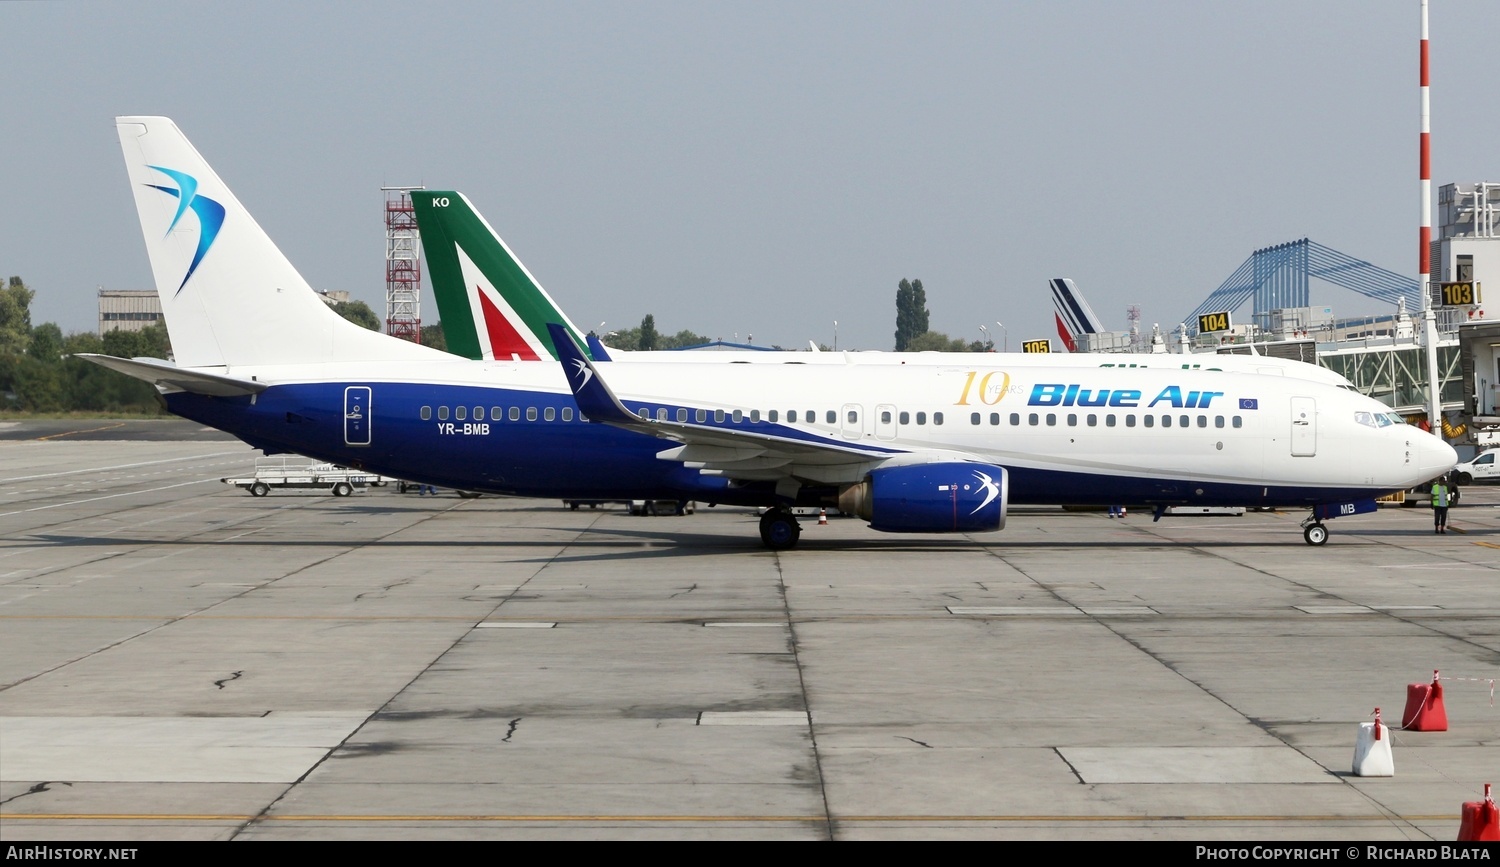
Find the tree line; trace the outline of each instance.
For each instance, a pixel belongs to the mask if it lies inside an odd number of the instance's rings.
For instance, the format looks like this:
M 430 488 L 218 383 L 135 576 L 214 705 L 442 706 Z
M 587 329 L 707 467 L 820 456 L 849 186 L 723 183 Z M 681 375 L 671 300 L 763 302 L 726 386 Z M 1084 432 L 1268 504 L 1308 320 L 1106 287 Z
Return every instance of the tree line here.
M 138 331 L 78 332 L 65 335 L 54 322 L 32 326 L 30 306 L 35 294 L 19 276 L 11 276 L 0 290 L 0 411 L 31 413 L 88 412 L 118 414 L 165 414 L 154 386 L 72 356 L 85 352 L 125 357 L 171 358 L 171 347 L 166 327 L 160 322 Z M 903 279 L 898 283 L 895 351 L 993 351 L 993 343 L 980 341 L 966 342 L 929 329 L 929 313 L 922 281 Z M 711 338 L 685 329 L 671 335 L 658 332 L 653 314 L 646 314 L 639 327 L 620 330 L 601 336 L 607 346 L 628 350 L 666 350 L 711 343 Z M 380 319 L 364 301 L 352 301 L 332 306 L 342 317 L 372 330 L 380 330 Z M 441 350 L 447 350 L 441 321 L 421 328 L 421 343 Z
M 0 412 L 39 413 L 94 413 L 140 415 L 166 415 L 154 386 L 73 356 L 83 353 L 104 354 L 123 358 L 144 357 L 170 359 L 171 347 L 166 326 L 158 322 L 138 331 L 112 330 L 101 336 L 91 331 L 66 334 L 52 321 L 32 326 L 30 306 L 36 294 L 19 276 L 10 276 L 0 291 Z M 381 321 L 365 302 L 355 301 L 333 306 L 340 315 L 364 327 L 378 331 Z M 442 343 L 441 327 L 423 329 L 423 339 Z

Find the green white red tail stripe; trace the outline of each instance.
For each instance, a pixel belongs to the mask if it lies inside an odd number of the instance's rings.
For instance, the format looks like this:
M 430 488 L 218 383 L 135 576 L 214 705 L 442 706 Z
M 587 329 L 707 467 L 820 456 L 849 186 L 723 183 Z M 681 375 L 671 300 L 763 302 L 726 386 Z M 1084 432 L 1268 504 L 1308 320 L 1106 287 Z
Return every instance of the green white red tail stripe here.
M 494 360 L 531 359 L 556 360 L 556 353 L 547 331 L 547 323 L 561 323 L 582 342 L 582 335 L 487 222 L 460 192 L 424 190 L 410 194 L 449 351 L 473 359 Z

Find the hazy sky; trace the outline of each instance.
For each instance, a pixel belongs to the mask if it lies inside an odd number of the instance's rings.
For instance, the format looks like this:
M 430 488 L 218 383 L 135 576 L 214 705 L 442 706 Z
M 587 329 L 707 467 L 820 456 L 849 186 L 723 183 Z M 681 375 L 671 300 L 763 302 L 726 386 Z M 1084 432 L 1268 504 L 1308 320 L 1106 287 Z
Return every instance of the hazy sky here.
M 1306 237 L 1407 275 L 1416 273 L 1419 4 L 1414 0 L 896 3 L 844 2 L 25 2 L 1 2 L 0 155 L 6 197 L 0 211 L 0 276 L 19 273 L 37 293 L 32 317 L 75 332 L 96 327 L 96 288 L 151 288 L 151 277 L 111 118 L 127 113 L 171 116 L 316 289 L 349 291 L 384 313 L 383 184 L 421 184 L 464 191 L 579 326 L 631 327 L 653 312 L 659 329 L 803 347 L 810 338 L 851 348 L 891 348 L 898 280 L 923 280 L 935 329 L 977 340 L 981 323 L 1009 343 L 1054 334 L 1047 278 L 1074 277 L 1108 328 L 1126 328 L 1125 307 L 1140 304 L 1144 323 L 1176 324 L 1258 247 Z M 1500 95 L 1494 75 L 1500 1 L 1432 0 L 1434 184 L 1500 179 Z M 1350 292 L 1314 283 L 1314 300 L 1341 315 L 1386 311 Z

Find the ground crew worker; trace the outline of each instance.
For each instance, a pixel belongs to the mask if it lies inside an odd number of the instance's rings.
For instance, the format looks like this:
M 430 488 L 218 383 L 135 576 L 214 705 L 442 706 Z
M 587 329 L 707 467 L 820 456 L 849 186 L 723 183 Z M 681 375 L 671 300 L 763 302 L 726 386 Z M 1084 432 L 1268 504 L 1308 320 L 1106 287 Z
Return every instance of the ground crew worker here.
M 1446 479 L 1441 477 L 1433 481 L 1431 490 L 1432 504 L 1434 519 L 1434 533 L 1445 534 L 1450 499 L 1449 490 Z

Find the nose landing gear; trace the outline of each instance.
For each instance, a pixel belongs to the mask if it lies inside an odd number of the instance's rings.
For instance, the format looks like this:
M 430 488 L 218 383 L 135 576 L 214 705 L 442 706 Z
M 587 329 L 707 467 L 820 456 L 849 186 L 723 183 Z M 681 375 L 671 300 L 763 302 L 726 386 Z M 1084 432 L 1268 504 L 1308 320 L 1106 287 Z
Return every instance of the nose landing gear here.
M 1328 531 L 1323 521 L 1335 518 L 1376 512 L 1379 507 L 1374 499 L 1359 500 L 1320 504 L 1313 507 L 1312 514 L 1302 522 L 1304 539 L 1309 545 L 1320 546 L 1326 543 L 1328 536 Z
M 1326 543 L 1328 536 L 1328 530 L 1324 524 L 1318 521 L 1316 517 L 1310 517 L 1302 523 L 1304 538 L 1308 545 L 1320 546 Z

